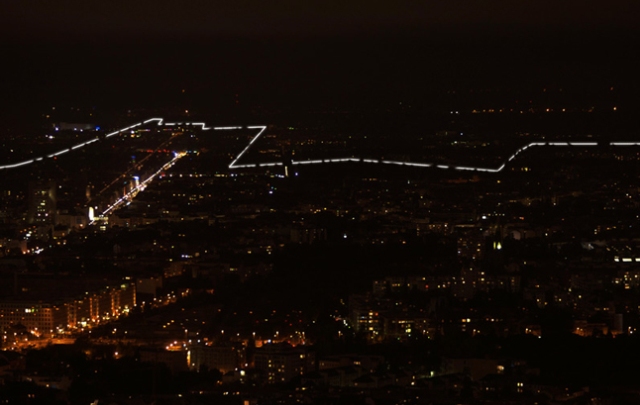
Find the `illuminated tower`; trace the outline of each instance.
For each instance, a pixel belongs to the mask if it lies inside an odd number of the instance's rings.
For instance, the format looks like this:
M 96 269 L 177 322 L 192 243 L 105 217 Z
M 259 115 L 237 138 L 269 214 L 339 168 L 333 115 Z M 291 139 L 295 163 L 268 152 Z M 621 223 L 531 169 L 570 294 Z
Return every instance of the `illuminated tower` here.
M 46 182 L 30 182 L 29 186 L 27 222 L 30 224 L 43 225 L 52 225 L 55 223 L 56 209 L 56 183 L 53 181 L 48 181 Z
M 284 170 L 284 176 L 288 178 L 292 169 L 292 159 L 293 153 L 291 150 L 287 149 L 283 146 L 282 151 L 282 159 Z

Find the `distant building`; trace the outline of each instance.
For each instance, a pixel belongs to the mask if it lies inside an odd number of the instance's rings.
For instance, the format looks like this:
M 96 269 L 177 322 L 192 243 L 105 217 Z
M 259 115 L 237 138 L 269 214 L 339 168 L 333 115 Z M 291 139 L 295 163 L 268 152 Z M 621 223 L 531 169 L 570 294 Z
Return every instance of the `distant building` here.
M 216 369 L 220 371 L 224 374 L 230 371 L 234 371 L 238 365 L 238 359 L 237 352 L 234 347 L 229 345 L 223 346 L 210 346 L 198 345 L 190 347 L 188 355 L 190 369 L 195 370 L 199 370 L 204 366 L 210 369 Z
M 65 297 L 59 297 L 49 300 L 9 300 L 0 302 L 0 328 L 22 325 L 31 331 L 40 331 L 44 333 L 55 333 L 57 329 L 72 329 L 86 326 L 90 324 L 95 324 L 115 318 L 122 314 L 126 313 L 136 305 L 135 296 L 135 284 L 123 284 L 117 287 L 107 287 L 99 291 L 87 292 L 81 297 L 77 298 Z
M 83 131 L 96 130 L 96 126 L 94 124 L 86 123 L 75 123 L 61 122 L 56 126 L 57 130 L 64 131 Z
M 188 371 L 187 351 L 171 351 L 159 349 L 148 348 L 140 349 L 140 362 L 157 363 L 162 363 L 166 365 L 171 372 L 177 372 Z
M 255 356 L 255 368 L 265 373 L 266 377 L 268 383 L 278 383 L 287 382 L 295 377 L 314 370 L 315 368 L 315 354 L 310 351 L 308 347 L 299 345 L 294 347 L 287 344 L 268 344 L 256 349 Z
M 66 309 L 64 304 L 52 304 L 39 302 L 25 301 L 9 301 L 7 302 L 0 302 L 0 327 L 5 328 L 12 326 L 20 325 L 24 326 L 31 331 L 39 331 L 45 333 L 53 333 L 58 327 L 62 328 L 66 327 Z
M 318 241 L 327 241 L 327 231 L 325 228 L 303 227 L 296 227 L 291 229 L 291 242 L 299 244 L 311 244 Z
M 56 209 L 56 183 L 53 181 L 48 181 L 46 182 L 31 182 L 29 185 L 27 222 L 30 224 L 43 225 L 52 225 L 55 223 Z

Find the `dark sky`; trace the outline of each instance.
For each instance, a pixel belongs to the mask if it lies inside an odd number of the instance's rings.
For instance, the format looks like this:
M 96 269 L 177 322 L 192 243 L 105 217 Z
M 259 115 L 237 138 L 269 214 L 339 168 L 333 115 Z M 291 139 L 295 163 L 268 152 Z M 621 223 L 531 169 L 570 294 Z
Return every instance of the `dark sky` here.
M 189 35 L 215 37 L 220 35 L 258 37 L 309 35 L 313 36 L 358 35 L 369 35 L 376 32 L 388 33 L 393 31 L 428 32 L 492 28 L 506 35 L 514 31 L 541 31 L 556 30 L 589 31 L 605 29 L 637 29 L 638 2 L 634 0 L 603 1 L 599 0 L 441 0 L 401 2 L 352 0 L 298 1 L 253 1 L 239 0 L 224 2 L 206 0 L 190 1 L 143 0 L 129 1 L 62 0 L 52 1 L 4 0 L 0 17 L 1 30 L 15 39 L 73 36 L 84 40 L 117 36 L 142 36 L 150 38 Z
M 632 86 L 639 64 L 640 2 L 636 0 L 554 0 L 435 0 L 418 2 L 342 1 L 235 1 L 63 0 L 49 1 L 3 0 L 0 6 L 0 44 L 3 51 L 3 73 L 0 79 L 3 111 L 21 111 L 57 102 L 133 106 L 174 101 L 183 88 L 192 99 L 226 103 L 237 94 L 247 102 L 275 105 L 348 102 L 430 98 L 442 90 L 486 87 L 521 88 L 548 86 Z

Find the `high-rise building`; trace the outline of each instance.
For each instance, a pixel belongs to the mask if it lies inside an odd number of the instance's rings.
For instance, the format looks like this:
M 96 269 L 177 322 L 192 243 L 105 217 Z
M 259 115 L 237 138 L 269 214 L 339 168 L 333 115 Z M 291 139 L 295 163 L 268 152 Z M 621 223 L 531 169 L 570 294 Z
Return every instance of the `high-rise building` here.
M 56 183 L 53 181 L 42 181 L 40 182 L 31 182 L 29 185 L 27 222 L 30 224 L 43 225 L 51 225 L 55 224 L 56 208 Z

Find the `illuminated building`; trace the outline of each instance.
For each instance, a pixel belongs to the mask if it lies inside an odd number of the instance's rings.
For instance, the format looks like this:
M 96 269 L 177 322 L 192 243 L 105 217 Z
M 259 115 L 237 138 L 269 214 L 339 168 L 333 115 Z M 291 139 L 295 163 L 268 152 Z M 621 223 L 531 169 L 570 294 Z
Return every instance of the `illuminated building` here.
M 303 346 L 299 346 L 293 347 L 286 344 L 268 344 L 256 349 L 255 356 L 255 368 L 265 373 L 267 378 L 267 383 L 276 383 L 287 382 L 295 377 L 311 371 L 315 368 L 315 355 L 309 351 L 307 347 Z
M 15 300 L 0 302 L 0 328 L 22 325 L 31 331 L 40 331 L 53 333 L 76 328 L 83 327 L 112 319 L 126 313 L 136 305 L 135 296 L 135 284 L 131 283 L 113 287 L 107 287 L 99 291 L 87 292 L 81 298 L 65 298 L 52 300 L 48 302 L 35 300 Z
M 63 304 L 53 304 L 29 301 L 10 301 L 0 303 L 0 328 L 6 328 L 12 326 L 21 325 L 32 331 L 40 331 L 44 333 L 53 333 L 58 328 L 62 328 L 66 326 L 65 308 Z
M 83 327 L 88 324 L 97 323 L 115 318 L 127 312 L 136 305 L 136 289 L 134 283 L 120 285 L 116 287 L 108 287 L 100 291 L 91 293 L 87 292 L 84 297 L 68 300 L 65 304 L 67 312 L 67 328 L 74 328 Z
M 189 368 L 193 370 L 200 370 L 201 366 L 205 366 L 209 369 L 216 369 L 220 371 L 224 374 L 230 371 L 235 370 L 238 365 L 238 358 L 236 350 L 231 346 L 191 346 L 188 354 L 189 364 Z
M 27 222 L 30 224 L 45 225 L 52 225 L 55 223 L 56 205 L 56 184 L 53 180 L 46 182 L 31 182 L 29 185 Z

